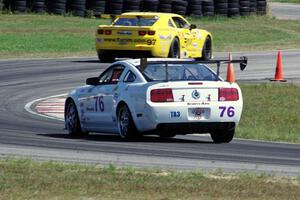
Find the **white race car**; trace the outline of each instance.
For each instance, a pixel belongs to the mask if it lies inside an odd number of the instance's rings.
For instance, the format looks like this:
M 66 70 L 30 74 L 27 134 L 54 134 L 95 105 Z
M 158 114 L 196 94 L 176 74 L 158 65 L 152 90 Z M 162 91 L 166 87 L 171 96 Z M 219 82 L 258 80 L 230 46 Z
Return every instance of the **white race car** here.
M 136 59 L 117 61 L 107 68 L 100 76 L 86 79 L 86 86 L 80 87 L 72 91 L 67 97 L 65 104 L 65 126 L 69 133 L 74 136 L 81 136 L 93 132 L 112 133 L 119 134 L 121 138 L 126 139 L 140 135 L 153 134 L 163 137 L 173 137 L 178 134 L 206 133 L 210 133 L 212 138 L 215 143 L 227 143 L 231 141 L 234 135 L 235 129 L 240 119 L 242 111 L 243 103 L 241 90 L 237 84 L 224 81 L 219 75 L 219 68 L 221 63 L 240 63 L 242 71 L 246 66 L 248 58 L 244 57 L 240 60 L 215 60 L 198 62 L 193 60 L 186 60 L 161 58 L 145 59 Z M 203 62 L 218 64 L 217 74 Z

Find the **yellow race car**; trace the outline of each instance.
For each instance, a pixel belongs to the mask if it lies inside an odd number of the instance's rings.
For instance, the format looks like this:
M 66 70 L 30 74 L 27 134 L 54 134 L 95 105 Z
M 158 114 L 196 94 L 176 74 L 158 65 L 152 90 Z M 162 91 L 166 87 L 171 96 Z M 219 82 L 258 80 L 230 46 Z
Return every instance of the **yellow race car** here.
M 129 13 L 124 13 L 116 18 L 111 25 L 100 25 L 97 30 L 96 37 L 96 48 L 100 62 L 112 62 L 117 56 L 118 58 L 125 57 L 160 57 L 183 58 L 192 58 L 208 60 L 212 57 L 212 45 L 213 39 L 211 33 L 205 30 L 197 28 L 195 24 L 190 24 L 186 19 L 181 16 L 176 14 L 144 12 L 131 12 Z

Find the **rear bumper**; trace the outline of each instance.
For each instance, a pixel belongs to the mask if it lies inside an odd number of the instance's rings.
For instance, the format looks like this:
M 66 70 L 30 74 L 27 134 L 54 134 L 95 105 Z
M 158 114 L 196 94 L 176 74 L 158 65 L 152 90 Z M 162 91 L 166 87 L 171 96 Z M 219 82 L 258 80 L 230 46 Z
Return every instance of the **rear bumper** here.
M 111 55 L 116 58 L 122 58 L 126 57 L 133 58 L 152 57 L 153 56 L 151 52 L 151 51 L 142 50 L 136 51 L 138 50 L 101 50 L 97 52 L 100 53 L 101 53 L 105 51 L 107 54 Z
M 152 131 L 156 129 L 160 131 L 176 132 L 176 134 L 203 133 L 208 133 L 215 130 L 225 129 L 229 129 L 235 127 L 238 123 L 240 119 L 242 111 L 242 101 L 236 101 L 229 104 L 225 102 L 211 102 L 204 105 L 200 104 L 194 105 L 186 105 L 189 103 L 183 102 L 177 102 L 165 104 L 153 103 L 146 104 L 145 108 L 143 112 L 143 117 L 137 118 L 137 128 L 142 132 Z M 227 107 L 229 106 L 234 107 L 234 116 L 229 117 L 225 113 L 224 116 L 220 116 L 222 111 L 219 107 Z M 196 116 L 190 111 L 195 109 L 199 108 L 205 110 L 202 116 Z
M 162 123 L 157 125 L 156 131 L 161 132 L 162 132 L 181 134 L 200 133 L 211 133 L 212 131 L 221 130 L 227 130 L 235 128 L 236 124 L 233 122 L 194 122 L 190 123 Z

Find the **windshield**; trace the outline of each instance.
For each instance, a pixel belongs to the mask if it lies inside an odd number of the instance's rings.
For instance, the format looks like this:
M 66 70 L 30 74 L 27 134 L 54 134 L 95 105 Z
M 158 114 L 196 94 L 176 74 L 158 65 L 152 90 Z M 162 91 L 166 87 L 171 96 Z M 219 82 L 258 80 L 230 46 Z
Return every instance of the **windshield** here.
M 181 81 L 190 80 L 211 81 L 218 81 L 219 79 L 217 75 L 211 70 L 206 66 L 202 64 L 196 64 L 192 63 L 194 64 L 168 64 L 167 68 L 165 64 L 148 64 L 146 68 L 144 69 L 143 74 L 147 80 L 152 81 Z
M 147 18 L 137 17 L 135 18 L 119 18 L 115 21 L 113 25 L 126 26 L 152 26 L 158 19 L 158 17 Z

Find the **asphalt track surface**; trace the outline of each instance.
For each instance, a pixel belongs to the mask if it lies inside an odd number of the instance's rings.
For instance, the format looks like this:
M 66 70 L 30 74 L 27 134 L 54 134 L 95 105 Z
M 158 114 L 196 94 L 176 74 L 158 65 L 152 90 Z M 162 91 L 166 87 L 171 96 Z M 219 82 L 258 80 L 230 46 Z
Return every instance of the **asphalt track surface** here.
M 62 121 L 54 120 L 40 117 L 27 112 L 24 108 L 25 104 L 36 99 L 68 92 L 73 88 L 84 84 L 86 78 L 97 75 L 106 68 L 109 64 L 100 64 L 96 58 L 69 58 L 65 59 L 10 60 L 0 60 L 0 92 L 1 96 L 0 103 L 0 157 L 15 156 L 24 156 L 42 160 L 62 160 L 68 162 L 73 162 L 103 164 L 114 164 L 120 166 L 147 167 L 187 170 L 212 170 L 221 169 L 226 172 L 247 171 L 273 173 L 291 176 L 300 175 L 300 145 L 294 144 L 260 142 L 235 139 L 230 144 L 213 144 L 210 137 L 193 135 L 187 136 L 179 136 L 173 139 L 162 139 L 154 136 L 150 136 L 130 142 L 121 141 L 118 136 L 99 134 L 93 134 L 85 138 L 70 138 L 66 132 Z M 275 74 L 276 52 L 242 53 L 249 57 L 249 66 L 243 73 L 236 71 L 236 76 L 240 81 L 253 82 L 266 82 Z M 297 64 L 300 58 L 300 51 L 282 51 L 284 58 L 284 75 L 291 82 L 300 83 L 300 70 Z M 226 54 L 218 54 L 214 57 L 226 57 Z M 235 52 L 234 57 L 242 55 Z
M 300 18 L 300 4 L 281 3 L 269 3 L 270 11 L 271 15 L 272 15 L 279 19 L 286 19 L 299 20 Z

